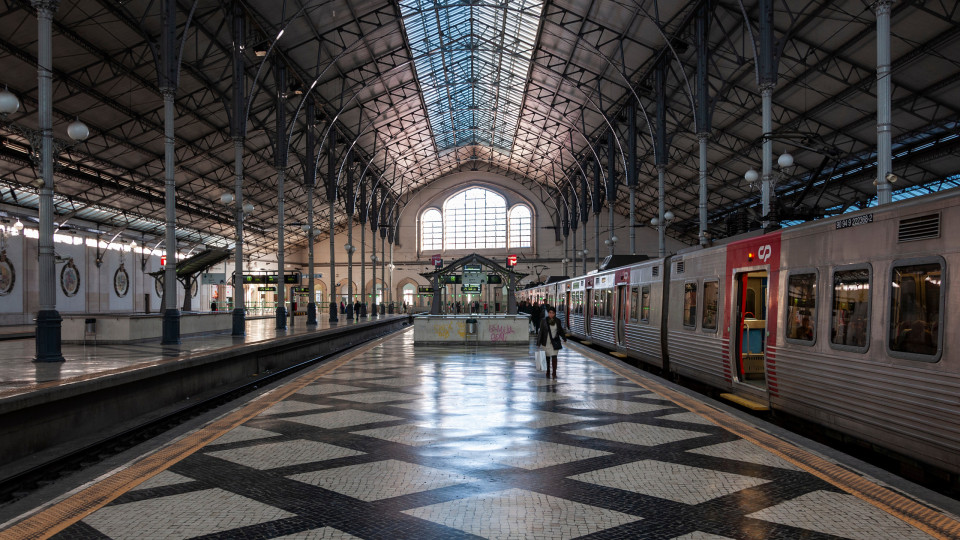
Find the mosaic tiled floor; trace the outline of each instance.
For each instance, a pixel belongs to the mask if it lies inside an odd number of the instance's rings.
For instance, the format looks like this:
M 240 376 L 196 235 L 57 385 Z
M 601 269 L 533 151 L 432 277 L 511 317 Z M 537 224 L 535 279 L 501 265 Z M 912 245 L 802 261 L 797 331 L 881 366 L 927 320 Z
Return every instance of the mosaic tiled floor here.
M 409 538 L 506 538 L 797 539 L 863 538 L 868 540 L 930 538 L 922 532 L 701 417 L 651 393 L 569 349 L 562 351 L 557 382 L 535 371 L 527 348 L 412 347 L 412 333 L 405 333 L 362 355 L 229 433 L 60 533 L 55 538 Z

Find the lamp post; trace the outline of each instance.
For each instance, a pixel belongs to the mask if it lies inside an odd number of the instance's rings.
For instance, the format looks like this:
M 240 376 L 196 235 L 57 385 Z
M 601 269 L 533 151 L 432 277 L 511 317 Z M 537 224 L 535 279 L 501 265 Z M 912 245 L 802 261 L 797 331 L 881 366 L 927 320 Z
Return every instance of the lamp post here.
M 38 312 L 36 322 L 36 362 L 64 362 L 61 350 L 61 318 L 56 308 L 54 233 L 54 209 L 53 205 L 54 183 L 54 156 L 67 147 L 84 140 L 89 136 L 89 128 L 78 119 L 68 125 L 67 134 L 73 142 L 54 139 L 52 121 L 52 77 L 51 24 L 58 2 L 33 2 L 37 10 L 39 32 L 38 47 L 38 130 L 32 130 L 7 122 L 7 116 L 19 110 L 19 99 L 5 87 L 0 93 L 0 114 L 6 128 L 27 139 L 31 148 L 31 159 L 39 166 L 42 182 L 40 189 L 38 250 L 39 254 L 39 275 Z M 22 223 L 18 221 L 19 229 L 15 224 L 15 229 L 22 230 Z
M 665 236 L 665 231 L 667 227 L 675 218 L 674 212 L 667 210 L 663 213 L 663 219 L 662 221 L 657 217 L 652 218 L 649 224 L 657 229 L 659 237 L 664 238 Z M 665 255 L 665 242 L 660 242 L 661 246 L 659 256 L 662 257 Z
M 393 279 L 393 272 L 396 267 L 394 263 L 390 262 L 387 266 L 389 272 L 388 295 L 388 304 L 389 302 L 391 313 L 393 310 L 393 296 L 392 298 L 394 280 Z M 392 243 L 391 245 L 391 258 L 392 256 Z
M 354 319 L 352 279 L 353 265 L 353 254 L 357 248 L 348 242 L 344 247 L 348 257 L 347 293 L 346 312 L 346 317 L 349 322 Z M 351 238 L 352 236 L 352 226 L 351 228 Z
M 763 213 L 761 220 L 765 228 L 770 225 L 776 225 L 776 221 L 771 221 L 772 206 L 770 202 L 770 197 L 776 186 L 782 179 L 786 177 L 789 168 L 793 167 L 795 161 L 792 155 L 788 152 L 784 152 L 777 158 L 777 164 L 779 168 L 776 175 L 771 174 L 764 178 L 762 187 Z M 744 178 L 751 188 L 757 185 L 757 181 L 761 179 L 761 174 L 752 167 L 744 174 Z
M 373 282 L 371 303 L 372 309 L 372 314 L 376 317 L 379 313 L 377 306 L 377 289 L 376 268 L 376 264 L 380 258 L 374 252 L 370 257 L 372 265 Z M 372 237 L 376 238 L 375 233 Z

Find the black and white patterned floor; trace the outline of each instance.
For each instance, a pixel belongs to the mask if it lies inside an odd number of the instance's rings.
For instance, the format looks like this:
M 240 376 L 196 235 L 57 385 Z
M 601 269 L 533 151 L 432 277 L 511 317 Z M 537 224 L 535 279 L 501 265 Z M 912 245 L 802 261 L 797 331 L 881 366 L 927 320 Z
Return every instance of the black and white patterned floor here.
M 562 350 L 558 380 L 548 380 L 535 371 L 528 348 L 414 347 L 409 331 L 386 342 L 318 380 L 58 534 L 55 538 L 469 538 L 651 538 L 664 539 L 781 538 L 788 539 L 855 538 L 864 540 L 930 538 L 923 532 L 697 415 L 663 399 L 570 349 Z

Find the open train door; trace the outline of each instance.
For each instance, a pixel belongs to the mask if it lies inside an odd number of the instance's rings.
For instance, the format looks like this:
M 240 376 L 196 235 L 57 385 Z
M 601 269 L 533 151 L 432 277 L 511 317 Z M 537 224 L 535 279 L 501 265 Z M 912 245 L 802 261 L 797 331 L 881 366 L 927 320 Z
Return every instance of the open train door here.
M 591 334 L 591 323 L 595 307 L 594 296 L 594 276 L 589 276 L 585 278 L 584 287 L 584 308 L 583 312 L 584 318 L 584 334 L 589 337 Z
M 740 384 L 747 393 L 760 392 L 776 395 L 777 389 L 775 358 L 775 341 L 777 317 L 777 293 L 780 257 L 780 232 L 776 232 L 729 244 L 727 248 L 726 274 L 731 280 L 725 300 L 727 311 L 730 315 L 730 324 L 724 327 L 724 336 L 730 345 L 729 367 L 724 370 L 729 380 Z
M 767 327 L 768 314 L 768 301 L 769 277 L 766 269 L 752 271 L 738 272 L 735 277 L 736 284 L 735 295 L 738 332 L 734 336 L 735 341 L 734 356 L 736 375 L 740 382 L 766 389 L 765 359 Z
M 615 275 L 616 293 L 615 306 L 616 310 L 614 314 L 615 319 L 615 342 L 618 347 L 625 348 L 625 327 L 629 311 L 630 269 L 617 270 Z

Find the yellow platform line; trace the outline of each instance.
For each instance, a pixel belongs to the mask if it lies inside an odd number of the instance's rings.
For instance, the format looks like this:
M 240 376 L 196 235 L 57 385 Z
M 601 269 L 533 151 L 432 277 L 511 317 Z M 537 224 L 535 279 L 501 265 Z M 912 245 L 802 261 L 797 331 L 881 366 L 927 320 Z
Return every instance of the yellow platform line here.
M 890 514 L 936 538 L 947 540 L 960 538 L 960 522 L 948 515 L 910 499 L 795 445 L 763 431 L 707 404 L 698 399 L 669 388 L 651 379 L 643 378 L 619 365 L 603 355 L 588 349 L 581 349 L 580 352 L 640 386 L 665 398 L 707 419 L 728 431 L 765 449 L 825 481 Z
M 770 411 L 768 406 L 734 394 L 728 393 L 721 393 L 720 397 L 726 400 L 730 401 L 739 405 L 755 411 Z
M 609 354 L 615 357 L 622 359 L 626 359 L 627 355 L 618 351 L 609 351 Z
M 269 407 L 287 398 L 341 366 L 387 341 L 413 329 L 409 328 L 395 334 L 379 338 L 317 368 L 259 397 L 247 404 L 176 440 L 135 462 L 129 466 L 36 513 L 29 516 L 0 533 L 0 539 L 39 539 L 51 537 L 96 511 L 143 482 L 176 464 L 228 432 L 253 418 Z

